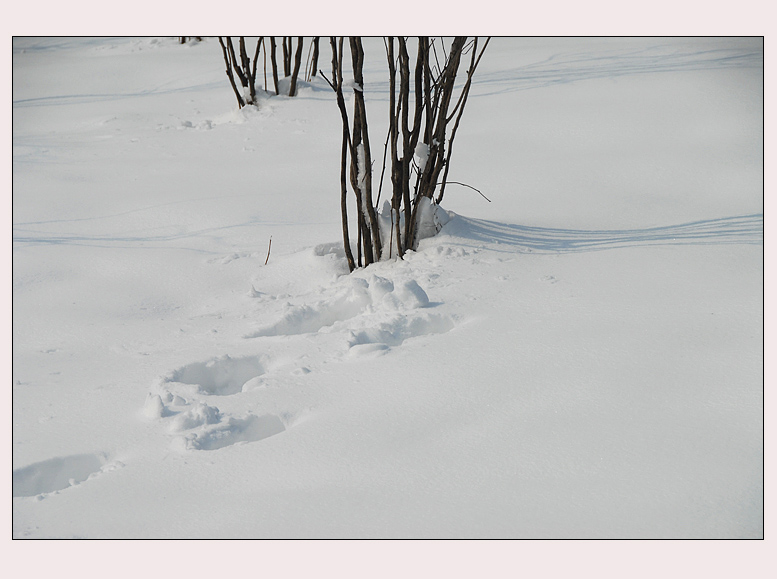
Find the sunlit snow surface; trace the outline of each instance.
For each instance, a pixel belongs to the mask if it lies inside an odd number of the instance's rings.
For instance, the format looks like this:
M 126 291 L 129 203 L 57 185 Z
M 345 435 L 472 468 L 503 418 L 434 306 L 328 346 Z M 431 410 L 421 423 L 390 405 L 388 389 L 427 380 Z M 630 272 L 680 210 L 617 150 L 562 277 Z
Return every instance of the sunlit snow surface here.
M 450 220 L 402 261 L 391 259 L 347 276 L 339 218 L 340 116 L 331 90 L 321 77 L 302 83 L 295 99 L 261 94 L 258 108 L 237 110 L 215 39 L 180 46 L 175 39 L 15 39 L 13 46 L 13 532 L 16 538 L 751 538 L 763 536 L 763 43 L 758 39 L 493 39 L 481 63 L 456 140 L 449 178 L 484 192 L 449 184 L 443 204 Z M 388 81 L 382 41 L 366 40 L 365 95 L 376 163 L 387 128 Z

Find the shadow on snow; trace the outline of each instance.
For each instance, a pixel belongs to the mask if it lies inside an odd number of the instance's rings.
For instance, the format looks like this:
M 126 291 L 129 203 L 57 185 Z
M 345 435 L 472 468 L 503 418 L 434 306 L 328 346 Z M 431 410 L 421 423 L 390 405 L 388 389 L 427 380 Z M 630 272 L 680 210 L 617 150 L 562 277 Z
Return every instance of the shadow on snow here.
M 735 244 L 763 245 L 763 214 L 756 214 L 697 221 L 681 224 L 640 229 L 600 230 L 565 229 L 530 226 L 477 219 L 452 214 L 452 219 L 443 229 L 441 234 L 482 243 L 501 244 L 522 248 L 528 252 L 566 253 L 651 245 L 712 245 Z M 142 247 L 149 249 L 148 243 L 161 243 L 210 236 L 226 230 L 257 225 L 256 221 L 240 223 L 191 231 L 182 231 L 168 234 L 127 236 L 109 235 L 47 234 L 43 232 L 14 226 L 13 243 L 18 246 L 52 245 L 81 245 L 97 247 Z M 285 224 L 306 226 L 310 224 Z
M 682 224 L 641 229 L 611 230 L 590 230 L 560 229 L 509 224 L 469 218 L 456 215 L 442 230 L 444 234 L 480 242 L 504 244 L 521 247 L 533 252 L 570 253 L 639 246 L 658 245 L 709 245 L 740 244 L 763 245 L 763 214 L 748 215 L 698 221 Z

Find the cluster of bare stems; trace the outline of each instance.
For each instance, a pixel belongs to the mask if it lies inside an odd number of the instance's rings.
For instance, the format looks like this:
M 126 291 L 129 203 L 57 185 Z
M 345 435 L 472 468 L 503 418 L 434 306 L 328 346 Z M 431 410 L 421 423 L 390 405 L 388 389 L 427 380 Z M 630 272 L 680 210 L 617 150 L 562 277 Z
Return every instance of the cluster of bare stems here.
M 413 67 L 406 38 L 386 37 L 384 41 L 389 71 L 389 127 L 384 152 L 384 171 L 387 152 L 390 160 L 391 198 L 391 219 L 388 248 L 390 258 L 395 247 L 397 257 L 402 258 L 406 251 L 415 248 L 420 203 L 424 198 L 439 205 L 445 192 L 453 144 L 470 90 L 473 76 L 488 43 L 488 38 L 480 48 L 478 38 L 456 37 L 447 49 L 442 38 L 418 37 Z M 344 39 L 331 37 L 332 59 L 332 82 L 325 78 L 335 92 L 343 123 L 341 159 L 341 213 L 345 254 L 351 271 L 379 260 L 385 251 L 380 233 L 378 216 L 373 201 L 372 162 L 364 97 L 363 72 L 364 53 L 360 37 L 349 37 L 353 77 L 353 120 L 350 124 L 343 91 L 344 81 L 343 73 Z M 347 181 L 355 194 L 357 207 L 357 260 L 352 256 L 347 219 Z M 461 61 L 468 55 L 469 64 L 463 84 L 457 88 L 456 83 Z M 383 171 L 377 193 L 379 200 L 383 182 Z
M 239 37 L 239 59 L 235 51 L 232 37 L 219 38 L 228 78 L 240 107 L 256 103 L 256 83 L 259 54 L 263 53 L 264 91 L 267 92 L 268 79 L 267 74 L 267 42 L 269 44 L 271 71 L 274 94 L 279 96 L 279 68 L 277 60 L 277 37 L 259 37 L 251 60 L 246 49 L 245 37 Z M 298 79 L 302 61 L 304 38 L 298 36 L 294 47 L 294 37 L 280 37 L 282 46 L 282 63 L 284 77 L 291 77 L 288 96 L 296 96 Z M 314 37 L 309 41 L 308 60 L 304 77 L 307 81 L 316 74 L 319 51 L 319 37 Z M 242 95 L 235 80 L 236 75 L 242 87 Z
M 416 248 L 419 222 L 418 212 L 422 202 L 438 204 L 442 201 L 447 183 L 453 144 L 470 91 L 474 73 L 488 44 L 489 38 L 479 47 L 479 38 L 455 37 L 448 47 L 442 38 L 418 37 L 414 51 L 407 38 L 384 37 L 389 75 L 389 126 L 383 153 L 383 163 L 376 201 L 373 200 L 372 157 L 364 95 L 364 52 L 361 37 L 348 37 L 352 77 L 345 86 L 343 71 L 345 37 L 330 37 L 332 56 L 332 81 L 323 76 L 335 93 L 342 120 L 341 175 L 341 211 L 344 248 L 350 270 L 379 261 L 385 253 L 402 258 L 407 251 Z M 259 56 L 263 52 L 264 89 L 267 93 L 268 42 L 274 92 L 280 94 L 277 37 L 259 37 L 251 60 L 244 37 L 239 37 L 237 53 L 231 37 L 219 38 L 227 74 L 240 107 L 256 103 L 257 79 Z M 303 37 L 287 37 L 281 37 L 283 76 L 290 77 L 289 96 L 295 96 L 303 55 Z M 390 224 L 381 228 L 377 207 L 382 191 L 387 159 L 390 167 L 391 196 Z M 357 210 L 357 255 L 355 260 L 351 247 L 348 220 L 348 185 L 355 195 Z M 307 81 L 316 74 L 319 55 L 319 36 L 310 40 L 304 77 Z M 353 89 L 353 113 L 350 119 L 344 96 L 344 86 Z M 469 57 L 469 65 L 463 77 L 459 79 L 460 64 Z M 242 93 L 238 88 L 235 75 L 242 86 Z

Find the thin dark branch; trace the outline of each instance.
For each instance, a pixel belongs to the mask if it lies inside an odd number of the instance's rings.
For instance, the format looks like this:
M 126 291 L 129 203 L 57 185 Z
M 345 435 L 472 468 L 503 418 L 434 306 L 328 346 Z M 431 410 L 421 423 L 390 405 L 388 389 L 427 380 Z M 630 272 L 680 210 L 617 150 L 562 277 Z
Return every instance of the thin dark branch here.
M 297 90 L 297 81 L 301 63 L 303 48 L 303 37 L 298 37 L 293 70 L 291 77 L 289 96 L 296 96 Z M 291 47 L 291 39 L 289 42 Z
M 470 185 L 463 183 L 455 181 L 447 181 L 448 184 L 453 184 L 463 186 L 472 189 L 480 194 L 484 199 L 490 203 L 492 201 L 484 195 L 480 190 Z
M 341 169 L 340 173 L 341 195 L 341 221 L 345 255 L 348 263 L 349 271 L 353 271 L 356 266 L 350 245 L 350 240 L 348 228 L 347 207 L 347 162 L 349 149 L 353 156 L 353 148 L 350 140 L 348 119 L 342 92 L 342 37 L 339 51 L 335 37 L 329 37 L 332 50 L 332 70 L 333 82 L 329 81 L 321 70 L 320 73 L 336 94 L 338 107 L 341 113 L 342 121 Z M 359 253 L 359 266 L 361 266 L 361 252 L 360 243 L 356 242 Z M 360 240 L 360 229 L 359 231 L 359 242 Z
M 309 49 L 305 61 L 306 65 L 303 77 L 306 82 L 308 82 L 311 80 L 310 73 L 310 67 L 312 63 L 311 60 L 311 54 L 313 47 L 312 41 L 309 45 Z
M 389 141 L 391 137 L 391 127 L 388 128 L 386 140 L 384 144 L 383 162 L 381 174 L 379 184 L 379 188 L 376 201 L 376 207 L 379 207 L 380 203 L 380 200 L 386 165 L 386 160 Z
M 224 59 L 226 64 L 226 73 L 229 79 L 234 92 L 241 109 L 244 105 L 245 107 L 245 102 L 239 92 L 236 85 L 233 75 L 229 57 L 227 51 L 227 49 L 221 37 L 219 37 L 219 42 L 221 46 L 223 54 Z
M 227 44 L 233 68 L 237 74 L 243 87 L 248 87 L 247 81 L 239 64 L 235 53 L 231 37 L 227 37 Z
M 333 91 L 337 92 L 337 89 L 333 83 L 328 79 L 323 71 L 319 70 L 319 73 L 324 79 Z
M 291 37 L 283 36 L 283 63 L 284 77 L 290 76 L 291 72 Z
M 261 37 L 261 41 L 263 57 L 264 85 L 264 91 L 267 92 L 267 51 L 265 42 L 264 37 Z
M 271 247 L 272 236 L 270 236 L 269 244 L 268 247 L 268 251 L 265 263 L 264 265 L 267 265 L 269 259 Z
M 467 80 L 465 84 L 465 89 L 463 89 L 459 99 L 450 116 L 447 120 L 450 121 L 456 113 L 459 107 L 468 97 L 468 95 L 472 77 L 490 41 L 490 37 L 488 37 L 476 59 L 475 56 L 477 45 L 477 37 L 473 41 L 475 50 L 472 54 L 472 61 L 469 69 L 467 73 Z
M 313 42 L 314 47 L 311 68 L 311 77 L 315 77 L 318 66 L 319 52 L 319 43 L 320 37 L 314 37 Z
M 438 205 L 443 198 L 450 164 L 450 159 L 452 152 L 454 139 L 464 110 L 471 86 L 472 81 L 472 77 L 490 40 L 490 36 L 486 41 L 476 61 L 475 56 L 477 43 L 475 42 L 472 54 L 472 62 L 467 75 L 467 80 L 464 88 L 462 92 L 462 98 L 457 106 L 461 105 L 449 139 L 447 156 L 445 162 L 445 169 L 441 186 L 440 187 L 440 192 L 437 198 Z
M 274 86 L 275 94 L 278 95 L 279 93 L 279 86 L 278 71 L 276 54 L 277 50 L 275 37 L 270 37 L 271 47 L 271 58 L 272 70 Z
M 262 37 L 257 42 L 256 50 L 253 61 L 253 70 L 251 74 L 251 91 L 252 97 L 256 102 L 255 87 L 257 72 L 257 64 L 261 46 L 262 46 Z
M 430 45 L 432 49 L 434 56 L 436 64 L 436 69 L 437 67 L 438 72 L 442 70 L 437 53 L 436 49 L 435 42 L 433 39 Z

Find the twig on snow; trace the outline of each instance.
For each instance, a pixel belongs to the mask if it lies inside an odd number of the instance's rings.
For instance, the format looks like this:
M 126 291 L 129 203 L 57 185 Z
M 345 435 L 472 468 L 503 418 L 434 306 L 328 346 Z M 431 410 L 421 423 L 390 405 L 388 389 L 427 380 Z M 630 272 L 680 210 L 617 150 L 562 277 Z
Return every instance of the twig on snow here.
M 272 237 L 271 235 L 270 238 L 268 247 L 268 251 L 265 263 L 266 266 L 267 264 L 269 259 L 271 247 Z

